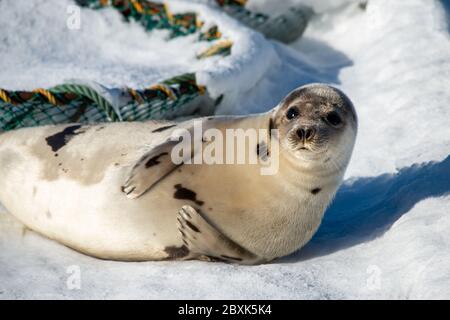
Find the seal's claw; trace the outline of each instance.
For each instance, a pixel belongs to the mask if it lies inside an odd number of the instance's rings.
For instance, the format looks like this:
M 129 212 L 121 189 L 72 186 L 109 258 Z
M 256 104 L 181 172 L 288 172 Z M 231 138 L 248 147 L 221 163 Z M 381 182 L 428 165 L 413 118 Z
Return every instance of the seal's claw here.
M 124 186 L 122 186 L 122 192 L 125 193 L 126 197 L 130 199 L 134 199 L 139 197 L 141 195 L 146 191 L 146 186 L 142 184 L 139 180 L 133 177 L 128 180 Z

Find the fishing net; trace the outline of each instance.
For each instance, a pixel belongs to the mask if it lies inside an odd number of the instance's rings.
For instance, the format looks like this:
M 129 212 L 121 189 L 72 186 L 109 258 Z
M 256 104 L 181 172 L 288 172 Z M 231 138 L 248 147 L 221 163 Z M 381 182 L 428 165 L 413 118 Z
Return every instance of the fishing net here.
M 207 88 L 197 84 L 195 73 L 188 73 L 171 78 L 146 88 L 137 90 L 130 88 L 108 88 L 98 83 L 88 82 L 66 83 L 50 88 L 41 88 L 30 91 L 15 91 L 0 89 L 0 132 L 23 127 L 76 122 L 83 123 L 90 123 L 110 121 L 139 121 L 151 119 L 169 119 L 199 113 L 198 105 L 202 103 L 200 114 L 214 113 L 214 106 L 221 102 L 222 96 L 214 101 L 209 97 Z M 95 10 L 111 7 L 119 11 L 125 20 L 137 22 L 150 32 L 154 30 L 169 30 L 169 39 L 198 34 L 196 40 L 210 44 L 205 50 L 197 54 L 197 59 L 206 59 L 213 56 L 230 56 L 233 43 L 232 39 L 225 38 L 216 24 L 206 26 L 196 12 L 172 13 L 167 4 L 141 0 L 75 0 L 78 5 Z M 274 19 L 262 14 L 249 11 L 245 8 L 246 0 L 216 0 L 218 7 L 247 25 L 262 32 L 267 36 L 286 41 L 297 36 L 303 31 L 309 16 L 309 11 L 304 8 L 290 11 L 287 15 Z

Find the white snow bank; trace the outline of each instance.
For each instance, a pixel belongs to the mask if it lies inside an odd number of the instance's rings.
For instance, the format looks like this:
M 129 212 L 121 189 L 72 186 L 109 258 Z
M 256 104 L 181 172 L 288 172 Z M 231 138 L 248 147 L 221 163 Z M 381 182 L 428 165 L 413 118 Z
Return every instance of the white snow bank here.
M 440 2 L 425 0 L 396 1 L 378 0 L 369 2 L 366 11 L 360 10 L 356 3 L 324 11 L 308 28 L 303 39 L 289 47 L 270 41 L 278 58 L 261 66 L 269 71 L 248 90 L 236 91 L 236 104 L 222 105 L 219 113 L 246 113 L 264 111 L 272 107 L 290 90 L 302 84 L 314 81 L 329 82 L 342 88 L 354 102 L 359 114 L 360 126 L 355 152 L 347 174 L 348 179 L 340 189 L 317 234 L 306 247 L 293 255 L 266 265 L 247 267 L 219 263 L 175 262 L 123 263 L 103 261 L 84 256 L 28 231 L 23 233 L 22 226 L 4 213 L 0 213 L 0 298 L 287 298 L 399 298 L 450 298 L 450 237 L 450 156 L 449 97 L 450 49 L 448 18 Z M 93 15 L 86 23 L 98 24 L 111 15 L 118 25 L 110 35 L 105 27 L 91 37 L 55 37 L 64 45 L 41 46 L 39 40 L 52 24 L 27 15 L 20 23 L 40 36 L 27 47 L 27 32 L 19 31 L 19 37 L 0 34 L 0 57 L 16 58 L 16 64 L 8 65 L 0 58 L 0 64 L 8 72 L 0 74 L 0 86 L 31 87 L 60 82 L 60 72 L 67 76 L 77 72 L 91 79 L 107 79 L 111 85 L 132 84 L 139 86 L 148 78 L 142 69 L 152 70 L 162 78 L 174 64 L 180 71 L 194 66 L 180 54 L 172 61 L 159 57 L 165 67 L 155 68 L 151 61 L 135 53 L 148 50 L 155 53 L 155 60 L 167 49 L 161 48 L 134 49 L 138 44 L 144 46 L 148 35 L 141 32 L 138 40 L 131 40 L 140 32 L 138 26 L 123 26 L 113 11 Z M 66 284 L 70 274 L 66 272 L 70 266 L 78 266 L 81 273 L 81 290 L 69 290 Z M 16 16 L 20 9 L 11 0 L 8 7 L 3 0 L 0 4 L 0 15 Z M 39 0 L 41 5 L 33 9 L 48 18 L 60 5 L 50 6 Z M 113 38 L 115 59 L 103 51 L 103 36 Z M 0 19 L 0 28 L 11 30 L 20 24 L 17 19 Z M 18 76 L 16 70 L 26 71 L 28 65 L 34 77 Z M 77 62 L 67 70 L 63 62 L 72 58 Z M 123 46 L 117 38 L 119 33 L 126 40 Z M 83 59 L 77 57 L 77 50 L 84 52 Z M 31 9 L 29 2 L 24 0 L 22 6 Z M 236 82 L 235 87 L 248 85 Z
M 215 98 L 224 93 L 226 97 L 225 106 L 236 102 L 234 99 L 239 93 L 244 92 L 255 86 L 258 82 L 266 73 L 270 66 L 279 64 L 280 63 L 271 43 L 265 40 L 263 36 L 243 26 L 237 21 L 231 18 L 225 13 L 204 5 L 190 2 L 172 0 L 168 2 L 174 10 L 181 11 L 194 11 L 199 13 L 201 19 L 207 21 L 216 22 L 225 37 L 233 41 L 232 53 L 231 56 L 224 59 L 217 59 L 205 60 L 203 69 L 197 72 L 197 79 L 200 84 L 206 85 L 211 96 Z M 233 100 L 228 100 L 230 95 Z
M 33 89 L 37 87 L 49 87 L 73 79 L 95 81 L 107 86 L 116 87 L 128 86 L 138 88 L 187 72 L 196 72 L 200 84 L 206 85 L 213 99 L 224 93 L 230 96 L 235 96 L 241 91 L 253 87 L 265 74 L 269 66 L 278 62 L 271 43 L 266 41 L 260 34 L 245 28 L 226 15 L 201 4 L 173 0 L 168 2 L 172 11 L 198 12 L 206 26 L 217 24 L 225 37 L 233 41 L 232 54 L 226 58 L 216 57 L 200 60 L 196 59 L 196 55 L 213 44 L 205 41 L 197 41 L 198 34 L 191 35 L 167 41 L 168 31 L 160 30 L 148 33 L 137 23 L 126 23 L 118 11 L 111 8 L 96 10 L 82 8 L 80 14 L 81 22 L 79 30 L 69 28 L 74 13 L 70 9 L 75 3 L 70 0 L 6 0 L 0 2 L 0 44 L 0 87 L 8 89 Z M 236 86 L 236 81 L 242 85 Z
M 364 1 L 356 0 L 290 0 L 277 1 L 269 0 L 250 0 L 246 3 L 246 7 L 251 10 L 264 13 L 272 16 L 276 16 L 282 14 L 291 8 L 301 5 L 308 6 L 314 10 L 314 12 L 319 13 L 329 12 L 348 4 L 352 2 L 357 3 L 361 3 Z

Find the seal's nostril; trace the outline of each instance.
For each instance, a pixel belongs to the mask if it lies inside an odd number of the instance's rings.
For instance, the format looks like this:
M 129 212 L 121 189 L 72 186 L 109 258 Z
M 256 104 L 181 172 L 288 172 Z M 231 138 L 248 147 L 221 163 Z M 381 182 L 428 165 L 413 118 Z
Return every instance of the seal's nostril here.
M 297 132 L 298 137 L 302 140 L 305 138 L 305 133 L 304 129 L 298 129 Z
M 313 138 L 315 133 L 315 130 L 313 128 L 309 128 L 305 130 L 305 140 L 309 140 Z
M 306 141 L 310 140 L 314 137 L 315 133 L 315 129 L 311 128 L 301 128 L 297 130 L 297 134 L 300 139 Z

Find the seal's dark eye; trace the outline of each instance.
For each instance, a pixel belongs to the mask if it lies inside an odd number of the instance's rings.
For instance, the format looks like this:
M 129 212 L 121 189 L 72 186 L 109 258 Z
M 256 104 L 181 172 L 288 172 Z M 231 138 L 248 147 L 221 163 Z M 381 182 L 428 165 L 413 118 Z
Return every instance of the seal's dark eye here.
M 291 120 L 292 119 L 298 116 L 299 114 L 299 112 L 297 108 L 295 107 L 290 107 L 287 112 L 286 115 L 287 119 Z
M 340 117 L 337 112 L 333 111 L 329 113 L 328 113 L 326 117 L 325 118 L 328 123 L 334 126 L 337 126 L 341 124 L 342 122 L 341 118 Z

